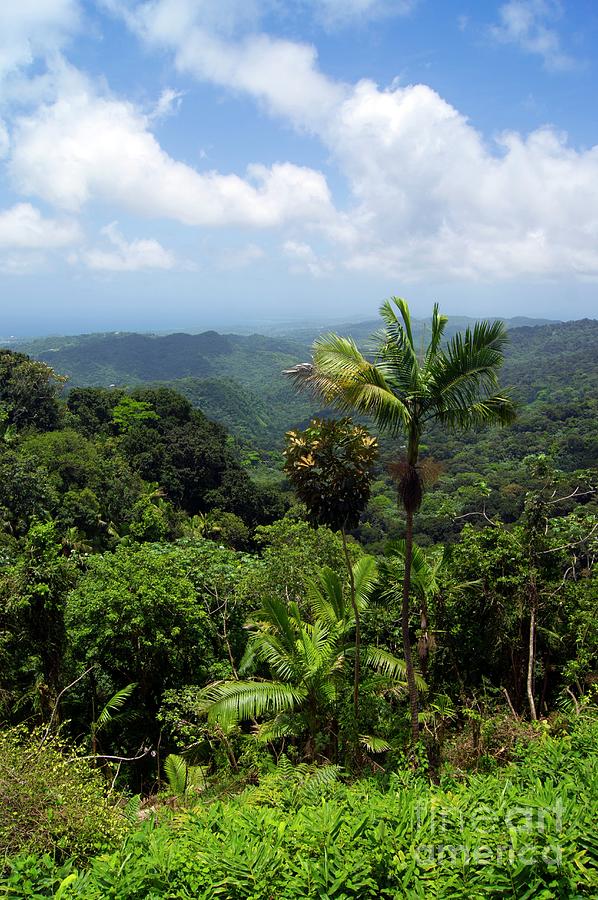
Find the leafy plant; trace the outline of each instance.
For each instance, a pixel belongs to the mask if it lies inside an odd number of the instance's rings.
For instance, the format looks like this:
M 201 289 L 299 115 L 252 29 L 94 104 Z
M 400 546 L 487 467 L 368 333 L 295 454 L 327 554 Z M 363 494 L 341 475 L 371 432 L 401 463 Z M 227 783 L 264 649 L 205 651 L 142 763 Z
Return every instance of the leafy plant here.
M 506 424 L 514 419 L 514 407 L 510 400 L 494 392 L 507 338 L 503 322 L 482 322 L 451 338 L 445 348 L 441 345 L 448 318 L 440 315 L 437 303 L 433 310 L 430 341 L 421 354 L 415 344 L 408 305 L 403 299 L 393 297 L 379 308 L 385 326 L 377 338 L 373 362 L 363 355 L 353 340 L 331 334 L 314 342 L 312 364 L 300 364 L 287 372 L 298 386 L 309 388 L 343 411 L 354 411 L 371 416 L 378 426 L 394 435 L 404 434 L 407 442 L 405 459 L 396 461 L 394 470 L 398 487 L 398 498 L 406 513 L 406 536 L 401 623 L 410 705 L 413 743 L 417 742 L 419 734 L 418 699 L 409 632 L 411 577 L 414 515 L 421 505 L 425 472 L 420 461 L 422 432 L 434 422 L 458 431 L 495 423 Z
M 262 609 L 249 621 L 250 636 L 240 675 L 256 662 L 267 665 L 272 678 L 215 682 L 201 693 L 201 705 L 210 718 L 229 723 L 266 718 L 255 730 L 262 740 L 308 736 L 302 750 L 307 759 L 316 756 L 316 740 L 319 734 L 327 736 L 328 752 L 334 752 L 334 706 L 339 700 L 347 666 L 354 653 L 351 636 L 356 623 L 351 607 L 347 605 L 342 580 L 332 569 L 324 569 L 318 580 L 312 583 L 308 599 L 313 619 L 309 622 L 295 602 L 288 603 L 274 598 L 265 599 Z M 380 675 L 384 686 L 402 687 L 405 667 L 403 662 L 381 647 L 369 646 L 362 649 L 362 664 Z M 355 566 L 355 597 L 359 607 L 364 610 L 377 573 L 373 558 L 363 557 Z

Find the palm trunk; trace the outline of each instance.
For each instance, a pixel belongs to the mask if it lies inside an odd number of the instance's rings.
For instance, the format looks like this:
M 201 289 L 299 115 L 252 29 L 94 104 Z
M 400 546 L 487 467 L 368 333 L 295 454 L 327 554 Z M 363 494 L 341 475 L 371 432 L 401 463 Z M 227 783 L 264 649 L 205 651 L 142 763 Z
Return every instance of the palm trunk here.
M 529 637 L 528 663 L 527 670 L 527 693 L 531 717 L 532 721 L 537 721 L 537 715 L 534 697 L 534 687 L 533 680 L 535 657 L 536 619 L 537 594 L 535 580 L 533 575 L 530 585 L 530 614 Z
M 421 635 L 419 647 L 419 654 L 423 678 L 427 680 L 427 676 L 430 648 L 429 627 L 427 603 L 425 596 L 421 600 L 420 621 L 420 629 Z
M 356 601 L 354 576 L 353 569 L 348 549 L 345 527 L 341 531 L 346 564 L 348 569 L 350 588 L 351 603 L 355 620 L 355 652 L 354 675 L 354 687 L 353 696 L 356 727 L 358 723 L 359 707 L 360 665 L 360 648 L 361 644 L 360 625 L 360 618 L 358 606 Z
M 404 569 L 401 623 L 402 629 L 403 650 L 405 659 L 413 744 L 415 745 L 419 739 L 419 720 L 418 697 L 413 664 L 409 631 L 410 617 L 410 610 L 409 605 L 413 541 L 413 511 L 407 508 L 406 516 L 405 564 Z

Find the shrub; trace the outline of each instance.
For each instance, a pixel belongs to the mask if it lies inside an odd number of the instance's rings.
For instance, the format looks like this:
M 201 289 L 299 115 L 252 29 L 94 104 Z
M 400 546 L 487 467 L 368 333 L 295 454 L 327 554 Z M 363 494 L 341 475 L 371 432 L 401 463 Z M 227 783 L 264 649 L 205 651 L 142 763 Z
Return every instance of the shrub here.
M 87 761 L 73 753 L 60 738 L 53 736 L 44 741 L 41 730 L 31 734 L 21 727 L 0 732 L 0 853 L 9 856 L 18 852 L 47 853 L 63 858 L 84 859 L 98 852 L 115 846 L 124 833 L 124 819 L 106 795 L 105 784 L 99 773 L 93 770 Z

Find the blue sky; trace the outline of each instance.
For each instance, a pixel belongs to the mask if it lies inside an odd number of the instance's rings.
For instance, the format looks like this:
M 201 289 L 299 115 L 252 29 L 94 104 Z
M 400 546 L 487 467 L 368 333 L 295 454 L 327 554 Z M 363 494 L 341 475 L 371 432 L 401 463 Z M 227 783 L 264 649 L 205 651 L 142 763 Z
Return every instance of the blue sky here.
M 596 116 L 598 5 L 592 0 L 286 0 L 23 0 L 0 6 L 0 335 L 96 330 L 225 327 L 277 319 L 371 316 L 386 295 L 405 295 L 417 315 L 425 315 L 436 299 L 449 314 L 562 317 L 598 316 L 598 120 Z

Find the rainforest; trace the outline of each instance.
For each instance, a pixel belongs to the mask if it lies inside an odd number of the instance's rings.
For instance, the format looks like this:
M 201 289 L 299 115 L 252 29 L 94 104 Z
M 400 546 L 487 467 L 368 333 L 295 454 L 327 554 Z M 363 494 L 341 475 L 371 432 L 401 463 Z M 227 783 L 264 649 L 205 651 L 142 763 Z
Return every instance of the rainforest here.
M 0 349 L 0 889 L 6 897 L 169 898 L 594 897 L 598 891 L 597 765 L 598 323 L 592 320 L 520 326 L 500 320 L 452 323 L 435 306 L 431 320 L 412 320 L 407 303 L 394 297 L 381 306 L 381 319 L 343 334 L 308 335 L 102 335 L 44 340 Z

